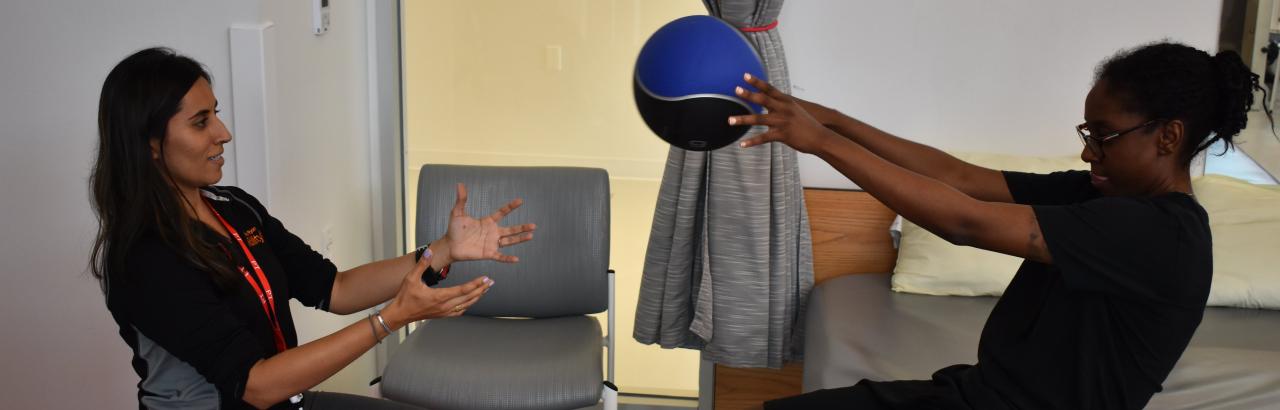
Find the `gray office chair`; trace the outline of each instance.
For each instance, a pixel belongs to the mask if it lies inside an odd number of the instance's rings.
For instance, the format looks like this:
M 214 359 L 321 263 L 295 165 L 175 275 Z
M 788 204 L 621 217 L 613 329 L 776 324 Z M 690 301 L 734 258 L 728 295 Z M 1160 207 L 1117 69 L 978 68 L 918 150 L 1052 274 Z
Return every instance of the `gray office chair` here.
M 614 277 L 608 267 L 610 243 L 610 194 L 607 171 L 600 169 L 547 167 L 488 167 L 427 164 L 421 170 L 418 185 L 416 236 L 420 246 L 446 232 L 449 214 L 455 200 L 455 183 L 465 183 L 468 191 L 467 211 L 474 216 L 486 215 L 518 196 L 525 204 L 502 220 L 503 225 L 536 223 L 534 240 L 501 250 L 521 259 L 516 265 L 489 261 L 457 263 L 440 286 L 458 285 L 483 274 L 496 281 L 489 292 L 459 318 L 430 320 L 419 326 L 392 353 L 382 379 L 382 393 L 387 398 L 432 409 L 573 409 L 598 405 L 608 388 L 602 381 L 601 347 L 607 348 L 608 383 L 614 379 Z M 608 310 L 608 337 L 603 336 L 598 321 L 587 315 Z

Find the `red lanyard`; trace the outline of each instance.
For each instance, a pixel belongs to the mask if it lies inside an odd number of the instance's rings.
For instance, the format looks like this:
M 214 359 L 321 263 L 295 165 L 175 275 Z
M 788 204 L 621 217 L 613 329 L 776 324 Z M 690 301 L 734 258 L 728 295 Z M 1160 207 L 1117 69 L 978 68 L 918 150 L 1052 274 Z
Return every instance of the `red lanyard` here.
M 214 215 L 218 219 L 228 232 L 239 244 L 258 278 L 258 282 L 254 281 L 248 270 L 241 266 L 236 266 L 257 294 L 263 309 L 273 329 L 275 342 L 278 352 L 283 352 L 287 347 L 275 308 L 275 304 L 271 286 L 265 274 L 239 234 L 216 210 L 206 199 L 206 203 Z M 257 283 L 261 282 L 261 288 Z

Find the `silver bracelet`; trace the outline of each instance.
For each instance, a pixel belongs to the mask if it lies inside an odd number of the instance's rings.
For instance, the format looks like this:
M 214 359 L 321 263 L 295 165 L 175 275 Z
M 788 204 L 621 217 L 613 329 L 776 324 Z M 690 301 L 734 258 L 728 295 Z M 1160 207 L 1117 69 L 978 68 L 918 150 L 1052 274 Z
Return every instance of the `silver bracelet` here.
M 374 322 L 372 313 L 367 319 L 370 324 L 372 333 L 375 339 L 375 342 L 379 344 L 381 343 L 382 339 L 377 333 L 377 326 Z
M 392 329 L 389 327 L 381 315 L 379 310 L 375 310 L 374 316 L 378 319 L 377 320 L 382 327 L 389 335 L 393 333 Z

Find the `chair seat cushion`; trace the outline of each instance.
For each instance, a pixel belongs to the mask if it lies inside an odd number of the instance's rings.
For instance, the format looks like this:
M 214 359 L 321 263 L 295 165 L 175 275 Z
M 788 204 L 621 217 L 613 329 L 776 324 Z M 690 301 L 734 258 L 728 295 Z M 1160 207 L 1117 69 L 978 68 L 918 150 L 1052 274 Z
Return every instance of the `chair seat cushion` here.
M 394 352 L 383 376 L 382 393 L 386 398 L 434 409 L 569 409 L 593 405 L 599 400 L 602 386 L 602 333 L 599 323 L 593 317 L 577 316 L 541 319 L 516 319 L 464 316 L 456 318 L 433 320 L 417 328 Z

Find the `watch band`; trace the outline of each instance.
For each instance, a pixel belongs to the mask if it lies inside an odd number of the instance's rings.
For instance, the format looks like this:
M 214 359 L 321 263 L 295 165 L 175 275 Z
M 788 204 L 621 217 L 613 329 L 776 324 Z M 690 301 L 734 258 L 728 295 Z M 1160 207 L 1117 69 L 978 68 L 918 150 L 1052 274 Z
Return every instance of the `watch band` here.
M 439 271 L 434 270 L 431 266 L 428 266 L 422 274 L 421 279 L 426 286 L 434 286 L 447 277 L 450 267 L 446 266 Z M 416 249 L 414 258 L 415 264 L 420 261 L 430 244 L 430 243 Z

